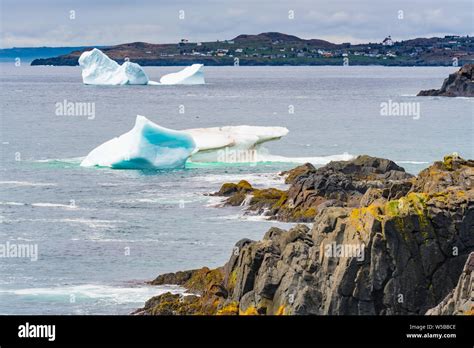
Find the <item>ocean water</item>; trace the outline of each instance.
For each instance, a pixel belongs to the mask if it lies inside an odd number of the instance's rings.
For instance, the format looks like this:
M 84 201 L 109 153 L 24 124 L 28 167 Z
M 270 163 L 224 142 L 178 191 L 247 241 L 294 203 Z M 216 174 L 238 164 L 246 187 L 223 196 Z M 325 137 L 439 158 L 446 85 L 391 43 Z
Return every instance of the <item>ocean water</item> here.
M 0 244 L 24 244 L 37 246 L 38 258 L 0 258 L 0 314 L 128 314 L 150 297 L 165 291 L 183 292 L 179 287 L 150 287 L 143 283 L 161 273 L 223 264 L 231 254 L 233 245 L 242 238 L 260 239 L 271 225 L 287 228 L 292 225 L 243 216 L 240 208 L 217 208 L 218 199 L 207 194 L 217 191 L 222 183 L 244 179 L 258 186 L 285 186 L 277 172 L 296 166 L 303 156 L 319 165 L 333 158 L 367 154 L 393 159 L 412 173 L 417 173 L 433 161 L 455 151 L 467 158 L 474 158 L 474 131 L 473 100 L 464 98 L 414 97 L 419 90 L 439 87 L 446 76 L 458 68 L 413 67 L 205 67 L 206 86 L 83 86 L 79 67 L 35 67 L 0 64 L 1 135 L 0 200 Z M 190 164 L 186 169 L 160 172 L 81 168 L 78 159 L 103 142 L 130 130 L 138 113 L 163 126 L 176 129 L 233 125 L 285 126 L 291 131 L 285 138 L 264 145 L 258 165 Z M 56 102 L 94 102 L 95 117 L 56 115 Z M 420 116 L 381 116 L 381 103 L 416 103 Z M 178 69 L 171 67 L 144 67 L 151 80 Z

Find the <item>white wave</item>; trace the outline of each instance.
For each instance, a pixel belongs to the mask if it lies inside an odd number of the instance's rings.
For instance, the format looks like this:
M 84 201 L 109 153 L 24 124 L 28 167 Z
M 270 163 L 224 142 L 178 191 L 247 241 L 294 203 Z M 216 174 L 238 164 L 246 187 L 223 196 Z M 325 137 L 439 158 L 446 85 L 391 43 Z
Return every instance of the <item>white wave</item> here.
M 34 203 L 28 204 L 30 203 L 16 202 L 0 202 L 0 205 L 11 206 L 26 206 L 30 205 L 33 207 L 57 208 L 74 209 L 79 209 L 83 210 L 83 209 L 74 204 L 66 204 L 42 202 Z
M 428 164 L 431 162 L 425 161 L 394 161 L 398 164 Z
M 248 214 L 241 213 L 237 214 L 229 215 L 209 218 L 213 220 L 215 219 L 218 220 L 237 220 L 241 221 L 260 222 L 275 222 L 274 220 L 270 220 L 269 216 L 262 215 Z
M 93 229 L 114 228 L 118 225 L 122 225 L 128 222 L 127 221 L 121 220 L 101 220 L 95 219 L 75 218 L 53 219 L 48 219 L 46 218 L 36 219 L 20 218 L 18 219 L 4 219 L 3 222 L 11 223 L 26 222 L 54 223 L 80 224 L 86 225 L 88 227 Z
M 36 160 L 33 162 L 40 163 L 45 163 L 58 162 L 74 164 L 80 164 L 80 162 L 86 157 L 72 157 L 74 158 L 56 159 L 46 159 Z
M 51 219 L 55 222 L 62 222 L 76 224 L 83 224 L 91 228 L 113 228 L 117 226 L 117 224 L 119 225 L 127 223 L 127 221 L 121 220 L 101 220 L 91 219 L 77 218 L 75 219 L 68 218 L 64 219 Z
M 16 202 L 0 202 L 0 205 L 13 206 L 23 206 L 27 205 L 26 203 Z
M 116 201 L 117 203 L 126 204 L 148 203 L 151 204 L 164 204 L 171 205 L 175 204 L 178 205 L 191 203 L 195 202 L 191 200 L 177 199 L 166 199 L 162 197 L 158 197 L 156 198 L 146 198 L 128 199 L 124 199 Z
M 143 190 L 139 192 L 140 196 L 137 198 L 126 198 L 115 201 L 116 203 L 127 204 L 147 203 L 152 204 L 166 204 L 170 205 L 174 204 L 179 205 L 192 203 L 200 201 L 205 200 L 202 194 L 195 192 L 178 193 L 176 192 L 165 192 L 160 188 L 156 189 L 149 189 Z
M 248 207 L 249 206 L 251 201 L 253 197 L 253 194 L 247 194 L 245 197 L 245 198 L 242 202 L 240 206 L 244 207 Z
M 43 299 L 50 299 L 54 301 L 64 301 L 65 297 L 68 301 L 73 296 L 78 301 L 90 299 L 104 300 L 108 300 L 113 303 L 119 304 L 134 303 L 142 303 L 151 297 L 168 292 L 175 294 L 181 294 L 186 295 L 188 294 L 184 288 L 175 285 L 153 286 L 144 285 L 136 286 L 113 286 L 97 284 L 84 284 L 82 285 L 70 285 L 64 286 L 31 288 L 4 290 L 0 290 L 0 293 L 5 293 L 19 296 L 34 297 L 40 297 Z
M 103 238 L 99 236 L 95 237 L 91 236 L 87 236 L 86 238 L 72 238 L 69 240 L 74 241 L 80 241 L 80 240 L 96 242 L 100 243 L 104 242 L 105 243 L 113 242 L 111 243 L 141 243 L 145 242 L 156 243 L 161 243 L 163 244 L 167 242 L 162 239 L 119 239 L 107 238 Z
M 0 185 L 22 186 L 57 186 L 57 184 L 53 183 L 41 183 L 37 182 L 19 181 L 0 181 Z
M 303 224 L 311 228 L 313 223 L 291 222 L 284 222 L 275 220 L 270 218 L 269 216 L 252 214 L 241 213 L 237 214 L 216 217 L 208 218 L 211 220 L 226 220 L 230 221 L 253 222 L 257 222 L 261 223 L 262 222 L 266 223 L 271 224 L 278 227 L 286 229 L 290 228 L 297 224 Z
M 332 161 L 346 161 L 354 159 L 356 156 L 350 154 L 346 152 L 342 154 L 314 157 L 289 157 L 274 155 L 267 153 L 258 153 L 258 162 L 272 162 L 293 163 L 297 163 L 301 164 L 306 163 L 310 163 L 314 165 L 323 165 L 327 164 Z
M 199 182 L 199 183 L 204 182 L 221 185 L 226 182 L 232 182 L 236 183 L 242 180 L 246 180 L 251 184 L 256 187 L 271 187 L 284 188 L 288 186 L 288 185 L 284 183 L 284 178 L 276 173 L 248 173 L 244 174 L 210 174 L 203 176 L 196 176 L 188 179 L 188 181 Z
M 217 207 L 221 207 L 223 206 L 225 201 L 227 198 L 228 197 L 216 196 L 209 196 L 208 199 L 207 204 L 206 202 L 205 207 L 215 208 Z
M 44 203 L 38 202 L 40 203 L 32 203 L 31 206 L 38 207 L 47 207 L 58 208 L 77 209 L 78 207 L 77 205 L 69 204 L 50 203 Z
M 116 183 L 98 183 L 99 186 L 106 187 L 116 187 L 125 185 L 123 182 L 122 184 Z

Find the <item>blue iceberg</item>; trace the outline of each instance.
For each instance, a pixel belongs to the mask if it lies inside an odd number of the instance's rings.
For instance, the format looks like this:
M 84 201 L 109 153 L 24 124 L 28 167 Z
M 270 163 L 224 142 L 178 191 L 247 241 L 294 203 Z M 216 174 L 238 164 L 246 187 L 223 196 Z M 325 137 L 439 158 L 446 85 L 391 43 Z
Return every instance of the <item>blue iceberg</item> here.
M 279 139 L 288 133 L 288 129 L 280 127 L 235 126 L 189 129 L 180 131 L 164 128 L 152 122 L 145 117 L 138 115 L 133 129 L 122 135 L 107 141 L 90 152 L 82 162 L 80 166 L 89 167 L 94 166 L 109 167 L 119 169 L 159 169 L 182 168 L 189 158 L 194 162 L 254 162 L 258 161 L 256 150 L 259 145 L 266 142 Z
M 188 134 L 184 132 L 168 129 L 155 124 L 143 116 L 138 115 L 133 129 L 126 133 L 118 137 L 112 139 L 102 144 L 90 152 L 80 164 L 84 167 L 90 167 L 94 166 L 115 168 L 116 169 L 163 169 L 182 168 L 187 160 L 196 149 L 196 145 L 192 137 Z

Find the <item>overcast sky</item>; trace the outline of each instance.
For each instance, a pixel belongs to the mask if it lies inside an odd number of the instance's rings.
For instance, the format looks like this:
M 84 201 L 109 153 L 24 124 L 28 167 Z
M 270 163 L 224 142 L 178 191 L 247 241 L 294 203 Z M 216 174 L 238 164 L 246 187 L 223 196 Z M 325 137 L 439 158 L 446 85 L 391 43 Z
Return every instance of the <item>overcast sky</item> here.
M 0 47 L 109 45 L 129 42 L 142 41 L 154 43 L 172 43 L 184 38 L 194 41 L 209 41 L 230 39 L 240 34 L 257 34 L 262 32 L 277 31 L 305 38 L 318 38 L 336 42 L 379 42 L 389 33 L 396 40 L 420 37 L 443 36 L 448 34 L 473 35 L 473 0 L 324 0 L 241 0 L 235 1 L 201 0 L 142 0 L 130 1 L 104 0 L 1 0 L 2 5 L 1 18 L 2 34 Z M 293 11 L 294 19 L 289 18 L 289 11 Z M 75 11 L 75 19 L 71 19 L 71 11 Z M 184 20 L 178 17 L 184 14 Z

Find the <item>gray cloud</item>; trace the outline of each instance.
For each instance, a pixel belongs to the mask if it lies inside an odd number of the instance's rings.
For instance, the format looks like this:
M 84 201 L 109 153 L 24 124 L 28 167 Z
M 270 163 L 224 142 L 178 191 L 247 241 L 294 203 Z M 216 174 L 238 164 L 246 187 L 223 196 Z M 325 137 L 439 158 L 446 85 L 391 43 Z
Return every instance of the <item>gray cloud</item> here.
M 83 0 L 79 2 L 70 0 L 2 0 L 2 38 L 1 47 L 105 45 L 137 41 L 157 43 L 171 43 L 187 37 L 190 41 L 208 41 L 229 39 L 243 33 L 252 34 L 269 31 L 278 31 L 306 38 L 318 38 L 338 42 L 356 42 L 379 41 L 389 34 L 396 40 L 452 34 L 473 35 L 473 2 L 469 0 L 446 1 L 442 0 L 421 1 L 395 0 L 388 2 L 373 0 L 346 1 L 294 0 L 250 0 L 228 1 L 207 0 L 195 1 L 191 0 L 161 1 L 142 0 L 131 2 L 121 2 L 109 0 Z M 74 20 L 69 19 L 71 9 L 77 15 Z M 294 10 L 295 18 L 290 20 L 287 13 Z M 179 19 L 179 10 L 184 10 L 185 18 Z M 403 11 L 403 19 L 399 19 L 399 11 Z

